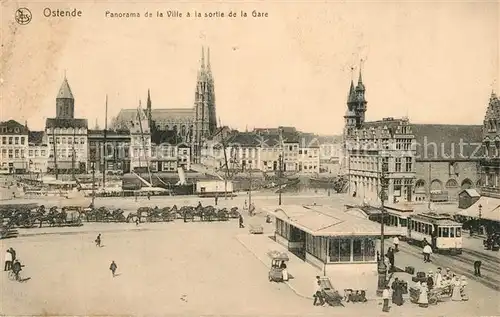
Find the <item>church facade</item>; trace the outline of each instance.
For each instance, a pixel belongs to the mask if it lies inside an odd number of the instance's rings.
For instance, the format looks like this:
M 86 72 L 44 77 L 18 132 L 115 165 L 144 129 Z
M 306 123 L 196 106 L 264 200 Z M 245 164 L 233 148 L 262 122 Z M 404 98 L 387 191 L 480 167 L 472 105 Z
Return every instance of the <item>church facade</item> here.
M 217 126 L 216 107 L 214 81 L 211 67 L 210 56 L 210 49 L 208 48 L 205 57 L 205 51 L 202 47 L 201 62 L 197 77 L 195 93 L 194 104 L 192 108 L 153 108 L 153 104 L 149 90 L 148 93 L 146 107 L 145 111 L 151 128 L 151 132 L 158 131 L 172 131 L 176 136 L 177 143 L 186 143 L 190 145 L 193 155 L 193 159 L 199 162 L 201 155 L 201 148 L 205 140 L 216 134 Z M 114 128 L 130 129 L 133 122 L 137 121 L 138 109 L 122 109 L 114 120 L 113 123 Z M 161 144 L 163 140 L 151 140 Z

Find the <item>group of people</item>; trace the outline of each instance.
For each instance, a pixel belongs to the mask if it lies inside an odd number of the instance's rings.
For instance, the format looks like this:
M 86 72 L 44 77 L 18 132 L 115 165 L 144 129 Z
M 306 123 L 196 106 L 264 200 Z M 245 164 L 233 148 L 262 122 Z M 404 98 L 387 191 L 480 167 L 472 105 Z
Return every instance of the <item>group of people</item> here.
M 417 281 L 414 287 L 420 291 L 418 302 L 419 306 L 424 308 L 428 307 L 429 301 L 428 292 L 437 288 L 443 288 L 443 293 L 447 292 L 451 292 L 451 297 L 452 301 L 465 301 L 469 299 L 465 291 L 465 288 L 467 284 L 467 280 L 465 276 L 459 277 L 451 271 L 448 267 L 444 273 L 443 273 L 440 266 L 435 274 L 431 271 L 428 272 L 426 281 Z
M 5 256 L 5 260 L 4 271 L 8 271 L 7 272 L 11 271 L 14 273 L 15 277 L 16 280 L 20 280 L 20 273 L 22 269 L 23 266 L 18 259 L 16 255 L 16 251 L 11 247 L 6 251 Z

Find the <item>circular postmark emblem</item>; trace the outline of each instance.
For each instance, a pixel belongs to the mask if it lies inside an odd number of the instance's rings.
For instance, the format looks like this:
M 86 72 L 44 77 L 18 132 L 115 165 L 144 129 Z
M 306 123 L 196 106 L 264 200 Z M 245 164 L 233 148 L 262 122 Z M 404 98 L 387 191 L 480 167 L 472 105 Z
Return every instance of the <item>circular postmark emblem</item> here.
M 20 8 L 16 10 L 15 18 L 16 22 L 21 25 L 25 25 L 29 23 L 32 19 L 32 14 L 29 9 L 25 8 Z

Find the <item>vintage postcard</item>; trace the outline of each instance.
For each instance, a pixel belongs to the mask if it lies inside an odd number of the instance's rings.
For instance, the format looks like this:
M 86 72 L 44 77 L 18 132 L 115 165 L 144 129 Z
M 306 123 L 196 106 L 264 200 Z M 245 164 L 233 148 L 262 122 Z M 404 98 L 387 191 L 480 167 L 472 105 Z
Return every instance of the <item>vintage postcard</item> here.
M 0 282 L 0 315 L 13 316 L 500 316 L 500 194 L 499 1 L 107 1 L 1 1 L 0 116 L 0 250 L 4 259 Z

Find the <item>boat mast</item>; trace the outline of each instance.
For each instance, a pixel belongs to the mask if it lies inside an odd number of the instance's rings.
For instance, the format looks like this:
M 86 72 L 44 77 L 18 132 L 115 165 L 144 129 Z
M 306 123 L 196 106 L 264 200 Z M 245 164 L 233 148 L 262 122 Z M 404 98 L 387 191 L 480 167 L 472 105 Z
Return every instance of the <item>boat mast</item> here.
M 76 180 L 75 171 L 75 145 L 74 147 L 75 141 L 75 129 L 73 129 L 73 133 L 72 150 L 72 177 L 74 182 Z
M 103 189 L 105 188 L 106 176 L 107 160 L 106 162 L 107 150 L 107 124 L 108 100 L 108 96 L 106 93 L 105 112 L 105 125 L 103 133 L 104 135 L 104 139 L 103 158 L 103 168 L 102 172 L 103 178 Z
M 52 131 L 53 145 L 53 149 L 54 153 L 53 156 L 54 160 L 54 164 L 55 176 L 56 180 L 58 180 L 58 173 L 57 160 L 56 145 L 55 128 L 56 127 L 52 127 Z

